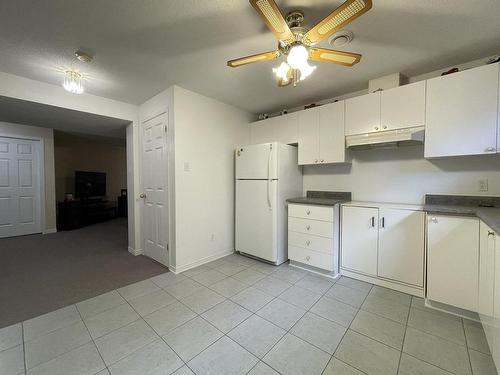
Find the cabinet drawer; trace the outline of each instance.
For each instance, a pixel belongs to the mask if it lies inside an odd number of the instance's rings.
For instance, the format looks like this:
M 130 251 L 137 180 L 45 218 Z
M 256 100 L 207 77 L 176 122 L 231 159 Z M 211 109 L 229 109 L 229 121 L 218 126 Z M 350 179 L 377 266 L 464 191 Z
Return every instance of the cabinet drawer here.
M 288 248 L 288 255 L 289 259 L 295 261 L 313 266 L 319 268 L 331 271 L 333 270 L 333 255 L 329 255 L 311 250 L 295 246 L 289 245 Z
M 316 220 L 333 222 L 333 207 L 319 206 L 314 206 L 294 204 L 289 204 L 289 216 L 294 217 L 310 219 Z
M 290 245 L 297 246 L 332 255 L 333 251 L 333 239 L 295 232 L 289 231 L 288 234 L 288 241 Z
M 329 222 L 314 220 L 293 217 L 289 217 L 288 222 L 288 229 L 291 231 L 319 236 L 333 238 L 333 223 Z

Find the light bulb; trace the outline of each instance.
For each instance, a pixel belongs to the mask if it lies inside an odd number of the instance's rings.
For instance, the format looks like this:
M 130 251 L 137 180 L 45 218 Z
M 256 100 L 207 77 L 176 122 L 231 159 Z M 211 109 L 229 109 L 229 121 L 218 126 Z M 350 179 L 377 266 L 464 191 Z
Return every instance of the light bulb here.
M 299 68 L 300 72 L 300 80 L 302 81 L 312 74 L 312 73 L 316 68 L 316 66 L 309 65 L 307 62 L 304 65 Z
M 288 76 L 290 68 L 290 67 L 286 62 L 282 62 L 279 67 L 275 68 L 272 69 L 275 74 L 276 74 L 277 78 L 282 80 L 284 83 L 288 82 L 289 78 Z
M 305 65 L 303 64 L 307 64 L 307 59 L 308 61 L 309 54 L 307 50 L 303 45 L 299 44 L 298 45 L 294 45 L 290 50 L 288 54 L 287 61 L 291 68 L 295 69 L 299 69 Z
M 82 84 L 83 79 L 82 75 L 78 72 L 73 70 L 68 70 L 64 72 L 65 75 L 63 84 L 63 88 L 67 91 L 76 94 L 82 94 L 84 91 L 83 82 Z

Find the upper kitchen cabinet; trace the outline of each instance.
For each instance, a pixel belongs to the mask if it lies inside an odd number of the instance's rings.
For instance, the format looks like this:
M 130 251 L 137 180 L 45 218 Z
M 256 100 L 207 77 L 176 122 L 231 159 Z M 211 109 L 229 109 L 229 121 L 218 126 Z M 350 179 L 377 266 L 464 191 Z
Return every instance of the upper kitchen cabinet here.
M 465 155 L 474 155 L 495 153 L 497 149 L 497 134 L 499 75 L 499 64 L 492 64 L 428 80 L 426 94 L 426 126 L 425 157 L 429 158 Z
M 255 122 L 251 124 L 251 143 L 256 144 L 274 142 L 275 141 L 286 144 L 295 144 L 298 140 L 298 113 L 294 112 L 286 115 L 278 116 Z
M 344 113 L 344 101 L 321 106 L 298 112 L 298 142 L 299 146 L 298 155 L 299 165 L 313 164 L 342 163 L 350 161 L 349 156 L 345 148 Z
M 426 81 L 417 82 L 387 90 L 381 92 L 381 130 L 391 130 L 421 126 L 425 126 L 425 99 Z
M 369 133 L 380 131 L 381 97 L 381 93 L 377 92 L 345 100 L 345 136 Z
M 421 126 L 425 126 L 425 81 L 419 82 L 398 87 L 353 98 L 346 100 L 346 118 L 345 125 L 346 135 L 366 134 L 380 131 L 400 129 Z

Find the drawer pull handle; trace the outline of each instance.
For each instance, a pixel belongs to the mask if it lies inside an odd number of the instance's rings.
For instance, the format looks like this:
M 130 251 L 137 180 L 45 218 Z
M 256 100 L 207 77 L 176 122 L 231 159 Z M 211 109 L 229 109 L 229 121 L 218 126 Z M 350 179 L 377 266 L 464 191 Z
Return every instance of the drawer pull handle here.
M 435 223 L 439 222 L 438 221 L 436 217 L 432 217 L 430 220 L 431 222 Z
M 307 247 L 308 246 L 310 245 L 310 241 L 308 239 L 306 242 Z
M 306 228 L 307 231 L 311 230 L 310 229 L 310 225 L 307 225 Z
M 488 236 L 493 236 L 496 234 L 492 231 L 488 231 Z
M 310 256 L 307 256 L 306 259 L 308 261 L 310 261 Z
M 306 212 L 307 215 L 310 215 L 311 213 L 310 209 L 309 211 L 308 209 Z

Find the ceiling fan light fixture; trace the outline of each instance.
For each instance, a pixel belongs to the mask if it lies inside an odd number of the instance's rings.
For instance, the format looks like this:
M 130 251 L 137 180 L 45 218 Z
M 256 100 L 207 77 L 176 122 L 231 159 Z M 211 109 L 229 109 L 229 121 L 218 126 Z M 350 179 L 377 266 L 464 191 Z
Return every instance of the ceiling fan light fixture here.
M 309 53 L 307 49 L 304 45 L 300 44 L 294 44 L 291 48 L 288 54 L 287 61 L 291 68 L 295 69 L 299 69 L 308 63 L 307 62 L 309 57 Z
M 290 72 L 291 68 L 289 64 L 287 62 L 283 61 L 277 68 L 272 69 L 278 79 L 283 81 L 283 83 L 287 83 L 289 80 Z
M 77 71 L 73 70 L 66 70 L 64 73 L 64 80 L 62 85 L 65 90 L 71 93 L 78 94 L 82 94 L 84 91 L 83 82 L 83 78 L 82 74 Z
M 303 66 L 299 68 L 300 74 L 300 81 L 302 81 L 304 80 L 312 74 L 316 68 L 316 66 L 310 65 L 306 62 Z

